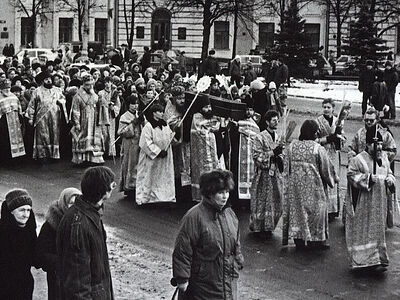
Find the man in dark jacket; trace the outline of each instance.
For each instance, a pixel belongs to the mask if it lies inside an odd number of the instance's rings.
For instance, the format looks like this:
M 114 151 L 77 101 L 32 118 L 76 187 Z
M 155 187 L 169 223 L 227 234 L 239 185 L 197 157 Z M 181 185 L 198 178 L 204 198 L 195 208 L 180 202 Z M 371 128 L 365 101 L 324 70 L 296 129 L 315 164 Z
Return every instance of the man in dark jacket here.
M 281 85 L 286 84 L 288 80 L 289 72 L 287 65 L 284 63 L 282 58 L 278 58 L 277 61 L 277 67 L 273 81 L 275 82 L 277 89 L 279 89 Z
M 236 84 L 236 85 L 239 89 L 241 86 L 240 87 L 241 73 L 241 65 L 240 58 L 238 55 L 231 61 L 230 66 L 230 71 L 231 81 L 230 79 L 231 84 L 237 83 Z
M 388 102 L 388 92 L 386 84 L 384 81 L 384 75 L 383 71 L 379 70 L 376 73 L 376 79 L 372 86 L 372 89 L 370 103 L 379 113 L 379 116 L 382 117 L 387 113 L 389 109 Z
M 215 50 L 213 49 L 212 48 L 209 52 L 209 56 L 205 59 L 202 65 L 202 71 L 204 75 L 206 75 L 214 77 L 218 74 L 220 74 L 221 70 L 219 65 L 218 62 L 214 56 L 215 54 Z
M 101 218 L 104 201 L 110 198 L 112 191 L 116 186 L 114 179 L 114 174 L 108 167 L 100 166 L 87 169 L 84 174 L 81 183 L 82 196 L 77 197 L 75 203 L 71 208 L 67 210 L 58 228 L 56 246 L 57 244 L 58 264 L 61 286 L 62 300 L 79 299 L 95 299 L 110 300 L 114 299 L 108 257 L 108 253 L 106 243 L 106 235 Z
M 145 46 L 144 49 L 144 53 L 141 59 L 141 64 L 142 72 L 143 76 L 146 70 L 146 69 L 150 67 L 151 59 L 151 52 L 149 48 L 150 47 Z
M 370 100 L 372 93 L 372 87 L 375 80 L 375 71 L 373 67 L 375 63 L 371 60 L 367 60 L 366 65 L 366 69 L 362 71 L 360 71 L 359 80 L 359 84 L 358 89 L 363 93 L 362 106 L 362 114 L 363 116 L 367 108 L 368 101 Z
M 385 83 L 386 83 L 388 95 L 389 115 L 390 119 L 395 119 L 396 114 L 395 107 L 395 95 L 396 89 L 399 79 L 399 77 L 396 70 L 392 67 L 392 63 L 388 60 L 385 65 L 384 78 Z

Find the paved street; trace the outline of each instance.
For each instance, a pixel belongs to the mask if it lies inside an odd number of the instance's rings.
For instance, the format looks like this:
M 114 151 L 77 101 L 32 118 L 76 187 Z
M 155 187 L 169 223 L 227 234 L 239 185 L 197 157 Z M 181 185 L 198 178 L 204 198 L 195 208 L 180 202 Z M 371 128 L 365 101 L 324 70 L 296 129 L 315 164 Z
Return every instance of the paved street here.
M 387 241 L 390 260 L 389 270 L 384 275 L 362 274 L 354 274 L 349 271 L 345 246 L 343 227 L 339 219 L 330 224 L 330 239 L 331 249 L 324 252 L 297 252 L 293 244 L 288 247 L 281 247 L 281 231 L 277 229 L 272 239 L 267 241 L 257 239 L 248 231 L 248 212 L 244 209 L 239 209 L 237 213 L 240 220 L 242 247 L 246 261 L 240 280 L 240 299 L 400 299 L 400 228 L 387 230 Z M 174 289 L 169 286 L 171 254 L 180 219 L 191 205 L 155 205 L 139 207 L 123 198 L 123 194 L 115 192 L 107 205 L 104 220 L 109 232 L 110 256 L 116 294 L 116 299 L 170 299 Z M 57 198 L 63 188 L 71 186 L 79 187 L 79 182 L 83 169 L 75 167 L 70 162 L 58 162 L 40 167 L 32 162 L 9 169 L 0 166 L 0 200 L 3 200 L 5 193 L 13 187 L 27 188 L 34 198 L 34 210 L 40 223 L 50 202 Z M 36 299 L 44 299 L 45 278 L 41 272 L 35 272 L 36 284 Z M 362 123 L 356 120 L 348 120 L 345 126 L 348 138 L 352 136 Z M 311 103 L 298 100 L 295 107 L 321 107 L 319 102 Z M 290 118 L 296 120 L 299 126 L 307 116 L 293 113 Z M 119 163 L 117 158 L 115 166 L 112 160 L 105 163 L 119 174 Z M 395 136 L 400 137 L 400 127 L 393 127 Z M 298 137 L 298 127 L 293 136 Z M 396 141 L 399 146 L 400 142 L 398 137 Z M 341 179 L 346 175 L 343 171 Z

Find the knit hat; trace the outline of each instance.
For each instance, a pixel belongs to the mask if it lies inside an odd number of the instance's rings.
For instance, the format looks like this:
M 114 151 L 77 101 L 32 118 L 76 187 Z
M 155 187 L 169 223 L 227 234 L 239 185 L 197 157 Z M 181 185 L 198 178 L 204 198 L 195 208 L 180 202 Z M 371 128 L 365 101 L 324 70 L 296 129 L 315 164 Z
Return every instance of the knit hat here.
M 276 89 L 276 86 L 275 82 L 271 81 L 269 84 L 269 89 Z
M 8 208 L 10 212 L 11 212 L 17 208 L 26 205 L 32 206 L 32 199 L 31 197 L 25 189 L 13 189 L 6 194 L 5 199 Z
M 0 90 L 11 88 L 11 81 L 8 79 L 0 79 Z
M 250 88 L 253 92 L 254 91 L 260 90 L 265 88 L 265 84 L 260 80 L 257 79 L 253 81 L 250 84 Z
M 149 79 L 149 81 L 147 83 L 147 88 L 150 88 L 151 85 L 154 85 L 155 86 L 157 82 L 155 79 Z
M 143 83 L 145 83 L 145 80 L 143 78 L 139 78 L 135 81 L 134 85 L 135 83 L 135 86 L 137 86 Z

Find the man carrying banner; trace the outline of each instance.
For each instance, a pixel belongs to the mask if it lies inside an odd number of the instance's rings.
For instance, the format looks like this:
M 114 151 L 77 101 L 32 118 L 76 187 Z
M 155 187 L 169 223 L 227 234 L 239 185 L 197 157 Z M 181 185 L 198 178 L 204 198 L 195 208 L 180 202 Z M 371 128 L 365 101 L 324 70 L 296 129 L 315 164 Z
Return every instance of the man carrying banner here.
M 283 178 L 281 173 L 283 172 L 283 163 L 282 154 L 284 147 L 279 143 L 280 139 L 277 132 L 279 120 L 279 112 L 270 109 L 265 115 L 265 120 L 268 128 L 256 136 L 253 146 L 253 157 L 256 168 L 255 173 L 251 187 L 250 222 L 249 226 L 251 231 L 259 233 L 265 232 L 266 237 L 270 237 L 278 222 L 282 214 L 283 190 Z

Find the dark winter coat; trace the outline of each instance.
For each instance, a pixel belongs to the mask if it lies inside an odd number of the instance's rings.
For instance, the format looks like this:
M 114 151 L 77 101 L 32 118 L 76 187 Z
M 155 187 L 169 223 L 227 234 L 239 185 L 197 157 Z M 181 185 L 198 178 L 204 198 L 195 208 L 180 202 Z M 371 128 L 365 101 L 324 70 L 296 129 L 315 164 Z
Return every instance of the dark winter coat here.
M 19 227 L 16 222 L 14 217 L 8 209 L 6 202 L 3 202 L 1 210 L 0 231 L 0 299 L 23 300 L 27 300 L 32 299 L 34 280 L 31 273 L 31 266 L 35 265 L 35 245 L 37 237 L 36 232 L 36 223 L 34 214 L 32 211 L 25 227 Z
M 41 268 L 47 273 L 48 293 L 48 300 L 55 299 L 61 299 L 60 290 L 60 283 L 57 277 L 56 272 L 57 260 L 56 239 L 56 235 L 57 231 L 46 221 L 42 226 L 37 242 L 36 249 L 36 254 L 38 259 L 38 263 Z
M 278 112 L 281 111 L 281 104 L 279 100 L 279 97 L 277 92 L 274 93 L 277 107 L 272 108 L 271 99 L 271 94 L 267 86 L 266 87 L 258 91 L 253 94 L 253 105 L 254 111 L 258 113 L 262 116 L 269 110 L 272 109 L 276 109 Z
M 252 81 L 257 79 L 257 75 L 253 68 L 250 68 L 246 70 L 244 76 L 244 85 L 250 85 L 250 84 Z
M 149 66 L 150 68 L 151 59 L 151 55 L 150 51 L 145 51 L 143 55 L 141 61 L 142 72 L 144 73 Z
M 173 254 L 173 275 L 178 283 L 189 281 L 189 285 L 187 290 L 184 295 L 184 299 L 203 300 L 230 299 L 235 299 L 236 291 L 236 281 L 243 263 L 243 257 L 241 253 L 238 220 L 235 214 L 231 208 L 225 208 L 220 212 L 208 199 L 204 199 L 203 201 L 188 211 L 186 215 L 182 219 L 180 231 L 177 237 Z
M 241 67 L 240 62 L 239 62 L 235 59 L 231 61 L 230 68 L 230 76 L 233 77 L 239 77 L 240 79 L 241 73 Z
M 288 68 L 286 64 L 281 64 L 276 70 L 276 71 L 273 82 L 274 81 L 278 90 L 279 86 L 280 88 L 280 85 L 287 83 L 289 74 L 289 72 Z
M 371 101 L 371 105 L 376 109 L 379 111 L 383 110 L 384 105 L 388 105 L 388 91 L 385 82 L 381 82 L 377 81 L 375 83 L 374 81 L 372 88 Z
M 79 195 L 74 204 L 65 214 L 59 226 L 57 234 L 57 246 L 59 273 L 61 284 L 61 291 L 62 299 L 67 300 L 78 299 L 82 300 L 86 299 L 107 300 L 114 299 L 113 294 L 106 241 L 106 235 L 101 218 L 99 213 L 93 205 L 83 200 Z
M 399 77 L 395 69 L 394 68 L 388 69 L 390 70 L 385 69 L 384 74 L 384 80 L 386 84 L 388 92 L 393 92 L 395 91 L 398 84 L 399 78 Z
M 375 70 L 373 69 L 370 70 L 366 69 L 362 71 L 361 70 L 359 77 L 359 86 L 358 88 L 360 92 L 367 93 L 369 96 L 372 92 L 372 87 L 375 80 Z
M 204 61 L 202 65 L 202 70 L 204 75 L 212 76 L 214 77 L 221 72 L 220 67 L 216 58 L 212 57 L 213 56 L 208 56 Z

